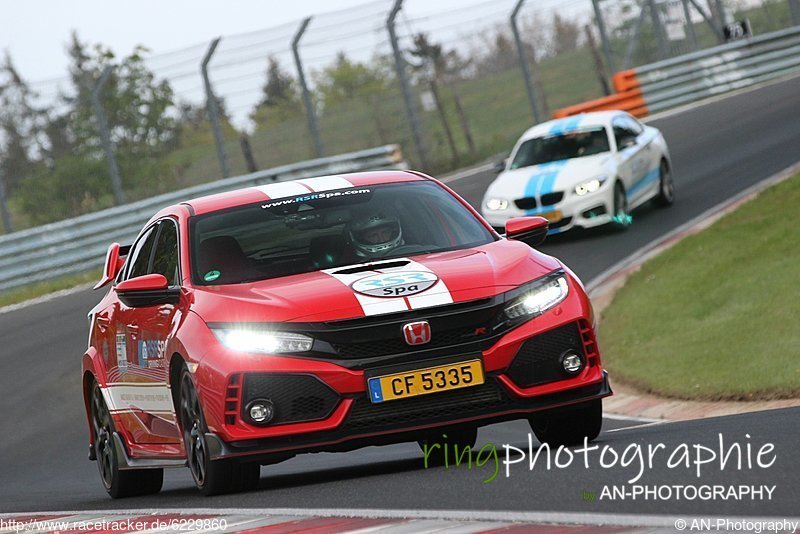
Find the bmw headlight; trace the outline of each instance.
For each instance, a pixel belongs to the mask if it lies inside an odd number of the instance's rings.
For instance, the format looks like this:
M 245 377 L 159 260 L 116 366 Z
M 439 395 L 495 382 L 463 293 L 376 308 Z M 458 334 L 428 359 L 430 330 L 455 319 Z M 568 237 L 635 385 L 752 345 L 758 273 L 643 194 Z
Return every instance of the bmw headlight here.
M 212 328 L 212 331 L 218 340 L 226 347 L 236 351 L 269 354 L 280 353 L 290 353 L 311 351 L 313 339 L 306 335 L 295 333 L 263 331 L 250 328 Z
M 599 190 L 603 183 L 607 180 L 607 176 L 600 176 L 587 181 L 582 183 L 575 187 L 575 192 L 578 196 L 582 196 L 588 194 L 593 193 Z
M 493 211 L 500 211 L 504 210 L 508 208 L 509 204 L 508 200 L 499 198 L 491 198 L 486 201 L 486 209 Z
M 527 317 L 534 317 L 539 315 L 563 301 L 568 296 L 568 283 L 564 275 L 551 279 L 539 285 L 532 288 L 513 300 L 511 304 L 505 308 L 504 312 L 507 317 L 512 320 Z

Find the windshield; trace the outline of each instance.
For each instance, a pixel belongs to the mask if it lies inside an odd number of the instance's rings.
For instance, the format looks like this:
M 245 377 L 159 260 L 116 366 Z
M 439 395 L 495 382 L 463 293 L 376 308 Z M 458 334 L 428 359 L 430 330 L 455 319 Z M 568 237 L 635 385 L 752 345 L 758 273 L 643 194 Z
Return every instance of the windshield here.
M 589 156 L 610 151 L 608 135 L 604 127 L 599 126 L 591 128 L 583 129 L 568 133 L 530 139 L 523 142 L 517 151 L 509 168 L 514 169 L 551 162 Z
M 435 183 L 419 181 L 330 191 L 248 205 L 193 218 L 190 226 L 192 245 L 192 277 L 197 285 L 214 285 L 247 282 L 384 259 L 473 247 L 492 242 L 495 238 L 458 200 Z

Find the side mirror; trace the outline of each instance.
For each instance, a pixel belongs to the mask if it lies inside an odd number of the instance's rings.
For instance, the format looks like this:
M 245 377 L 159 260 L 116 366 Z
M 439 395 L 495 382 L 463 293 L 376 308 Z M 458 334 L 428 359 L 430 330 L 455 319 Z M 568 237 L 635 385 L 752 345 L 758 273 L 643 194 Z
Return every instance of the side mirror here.
M 495 174 L 499 174 L 504 171 L 507 165 L 509 158 L 504 158 L 504 159 L 495 163 L 493 167 L 493 172 L 494 170 Z
M 637 138 L 634 136 L 628 136 L 621 138 L 618 144 L 618 150 L 624 150 L 631 147 L 635 146 L 637 142 Z
M 100 281 L 92 288 L 96 290 L 106 285 L 110 282 L 115 279 L 125 263 L 125 259 L 130 247 L 123 247 L 118 243 L 112 243 L 109 247 L 106 256 L 102 275 Z
M 132 308 L 153 306 L 165 304 L 177 304 L 180 297 L 180 288 L 169 288 L 167 278 L 160 274 L 149 274 L 122 281 L 116 287 L 116 292 L 121 302 L 127 306 Z
M 505 224 L 507 238 L 523 242 L 532 247 L 540 246 L 545 240 L 550 223 L 543 217 L 534 216 L 532 217 L 518 217 L 509 219 Z

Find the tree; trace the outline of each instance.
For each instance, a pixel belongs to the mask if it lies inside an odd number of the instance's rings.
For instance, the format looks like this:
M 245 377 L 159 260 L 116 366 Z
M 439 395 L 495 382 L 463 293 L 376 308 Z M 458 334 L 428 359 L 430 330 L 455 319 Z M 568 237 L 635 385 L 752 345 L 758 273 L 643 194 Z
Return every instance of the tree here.
M 471 61 L 463 61 L 455 49 L 445 52 L 442 46 L 430 42 L 426 34 L 420 33 L 414 37 L 414 48 L 410 53 L 422 61 L 422 67 L 429 77 L 429 83 L 438 107 L 447 138 L 455 159 L 458 158 L 442 102 L 438 90 L 438 85 L 444 84 L 450 91 L 463 134 L 470 152 L 474 154 L 476 149 L 467 117 L 463 107 L 457 85 L 462 75 L 469 68 Z
M 580 25 L 555 13 L 553 19 L 553 37 L 552 41 L 553 49 L 553 55 L 558 55 L 567 52 L 573 51 L 577 49 L 581 30 Z
M 115 65 L 113 73 L 101 92 L 101 104 L 105 112 L 124 186 L 135 197 L 164 191 L 165 156 L 177 143 L 179 128 L 173 112 L 173 92 L 166 80 L 157 80 L 144 63 L 145 48 L 137 47 L 127 56 L 118 59 L 111 50 L 100 45 L 90 46 L 80 41 L 74 32 L 67 50 L 70 60 L 69 75 L 72 88 L 60 96 L 62 112 L 48 111 L 38 131 L 39 150 L 28 149 L 28 153 L 37 157 L 36 173 L 27 177 L 19 192 L 20 204 L 26 208 L 33 223 L 41 223 L 102 208 L 111 204 L 110 180 L 91 104 L 91 90 L 106 65 Z M 47 210 L 41 210 L 44 192 L 48 195 Z
M 7 52 L 0 66 L 0 155 L 2 155 L 2 168 L 7 194 L 12 194 L 24 179 L 39 169 L 40 165 L 39 161 L 45 149 L 45 130 L 47 119 L 46 111 L 34 104 L 37 95 L 21 77 L 15 67 L 10 56 Z
M 509 34 L 510 30 L 506 29 L 505 26 L 497 25 L 493 30 L 482 34 L 481 38 L 483 42 L 482 47 L 483 52 L 476 62 L 477 76 L 492 75 L 512 69 L 518 68 L 515 46 L 512 38 Z
M 383 91 L 386 87 L 387 80 L 384 73 L 373 65 L 352 61 L 343 52 L 339 52 L 334 63 L 320 72 L 315 72 L 313 76 L 317 90 L 321 97 L 323 109 L 327 109 L 362 96 L 368 98 Z
M 264 127 L 268 121 L 281 122 L 301 114 L 301 106 L 294 79 L 282 69 L 275 56 L 269 56 L 268 63 L 266 81 L 262 89 L 262 98 L 250 116 L 256 125 L 257 129 Z
M 441 45 L 430 42 L 426 34 L 420 33 L 414 36 L 414 48 L 409 52 L 421 61 L 414 69 L 420 72 L 425 84 L 429 87 L 439 114 L 442 126 L 452 157 L 453 164 L 457 162 L 459 158 L 458 152 L 442 99 L 440 95 L 439 86 L 440 81 L 444 76 L 446 69 L 446 59 L 443 53 Z

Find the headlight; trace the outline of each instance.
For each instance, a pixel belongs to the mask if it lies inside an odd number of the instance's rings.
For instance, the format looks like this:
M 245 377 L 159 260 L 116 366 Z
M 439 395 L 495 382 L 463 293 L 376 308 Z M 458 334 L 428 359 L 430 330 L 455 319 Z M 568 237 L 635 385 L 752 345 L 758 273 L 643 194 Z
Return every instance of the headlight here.
M 509 204 L 508 200 L 504 199 L 496 198 L 489 198 L 486 203 L 486 209 L 493 211 L 499 211 L 504 210 L 508 208 Z
M 591 193 L 593 193 L 600 189 L 600 188 L 607 178 L 606 176 L 601 176 L 580 184 L 576 187 L 574 191 L 578 196 L 582 196 Z
M 560 276 L 533 288 L 514 300 L 509 306 L 505 308 L 505 315 L 510 319 L 515 319 L 528 316 L 529 317 L 540 315 L 564 300 L 568 294 L 568 284 L 565 276 Z
M 239 328 L 212 328 L 212 332 L 223 345 L 233 350 L 244 352 L 263 353 L 267 354 L 282 353 L 305 352 L 311 350 L 313 339 L 303 334 L 261 331 L 253 329 Z

